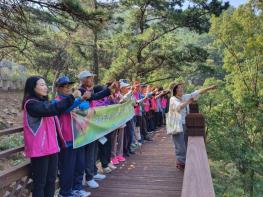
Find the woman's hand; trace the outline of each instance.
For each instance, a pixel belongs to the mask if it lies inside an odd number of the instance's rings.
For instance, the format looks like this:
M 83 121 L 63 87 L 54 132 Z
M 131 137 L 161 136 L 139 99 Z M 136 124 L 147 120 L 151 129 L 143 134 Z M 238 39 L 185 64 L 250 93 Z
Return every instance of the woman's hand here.
M 81 92 L 79 90 L 75 90 L 72 95 L 75 97 L 73 98 L 77 98 L 81 96 Z
M 113 94 L 119 90 L 119 82 L 118 81 L 114 81 L 109 87 L 110 90 L 112 94 Z
M 91 92 L 89 91 L 87 91 L 83 94 L 82 99 L 82 100 L 86 100 L 90 98 L 91 96 Z

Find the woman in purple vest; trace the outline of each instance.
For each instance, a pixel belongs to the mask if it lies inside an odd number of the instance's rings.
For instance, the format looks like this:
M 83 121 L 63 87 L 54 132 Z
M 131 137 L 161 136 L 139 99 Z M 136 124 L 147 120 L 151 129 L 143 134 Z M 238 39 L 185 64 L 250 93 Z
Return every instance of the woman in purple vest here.
M 55 190 L 55 182 L 57 173 L 58 159 L 58 153 L 60 150 L 60 145 L 64 147 L 65 142 L 62 136 L 58 118 L 55 116 L 62 113 L 70 107 L 76 98 L 80 96 L 80 92 L 76 91 L 68 97 L 56 103 L 50 103 L 48 99 L 48 89 L 43 77 L 33 76 L 27 79 L 25 84 L 24 95 L 22 106 L 23 110 L 23 120 L 24 132 L 25 156 L 31 159 L 31 167 L 33 183 L 32 197 L 53 197 Z

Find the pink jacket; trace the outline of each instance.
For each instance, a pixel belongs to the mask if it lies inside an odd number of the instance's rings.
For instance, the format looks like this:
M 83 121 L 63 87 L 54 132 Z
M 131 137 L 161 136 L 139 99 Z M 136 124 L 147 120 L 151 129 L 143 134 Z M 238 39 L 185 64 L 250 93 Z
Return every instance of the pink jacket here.
M 164 98 L 164 96 L 161 100 L 161 105 L 163 109 L 165 109 L 167 105 L 167 98 Z
M 140 113 L 140 107 L 138 103 L 135 107 L 134 105 L 135 115 L 139 115 Z M 140 93 L 136 92 L 134 94 L 135 99 L 138 100 L 139 100 L 139 94 Z
M 61 125 L 61 129 L 63 137 L 66 142 L 69 141 L 73 141 L 73 120 L 70 112 L 65 112 L 58 116 L 60 124 Z M 56 97 L 56 100 L 59 101 L 62 99 L 60 97 Z
M 151 100 L 152 110 L 155 111 L 157 110 L 157 103 L 155 98 L 152 98 Z
M 148 98 L 144 100 L 143 103 L 144 108 L 145 112 L 149 112 L 150 110 L 150 100 Z
M 58 118 L 56 116 L 48 117 L 41 117 L 39 118 L 30 116 L 26 109 L 26 104 L 31 100 L 29 100 L 25 103 L 24 107 L 23 116 L 24 136 L 24 140 L 25 148 L 24 150 L 26 157 L 39 157 L 53 154 L 59 152 L 60 150 L 57 139 L 57 134 L 58 132 L 59 136 L 62 140 L 64 143 L 64 140 L 62 136 L 61 130 Z

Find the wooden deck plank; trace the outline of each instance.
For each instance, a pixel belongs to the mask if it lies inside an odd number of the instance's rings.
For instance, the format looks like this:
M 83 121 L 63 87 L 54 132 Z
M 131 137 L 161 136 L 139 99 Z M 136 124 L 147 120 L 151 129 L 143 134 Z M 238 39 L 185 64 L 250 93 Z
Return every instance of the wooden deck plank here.
M 119 165 L 118 169 L 109 174 L 105 180 L 99 182 L 100 186 L 98 189 L 92 189 L 86 188 L 87 190 L 92 192 L 92 197 L 163 197 L 180 197 L 182 188 L 183 176 L 183 172 L 176 169 L 175 157 L 173 145 L 171 140 L 165 133 L 164 129 L 161 129 L 160 132 L 155 134 L 153 142 L 148 142 L 143 145 L 142 154 L 133 155 L 127 159 L 127 161 Z

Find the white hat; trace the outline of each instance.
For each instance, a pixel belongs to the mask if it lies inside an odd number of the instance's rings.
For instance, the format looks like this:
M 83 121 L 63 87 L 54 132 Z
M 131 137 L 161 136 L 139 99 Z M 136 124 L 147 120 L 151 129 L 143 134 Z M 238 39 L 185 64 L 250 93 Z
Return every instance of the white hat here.
M 85 71 L 80 72 L 78 76 L 79 79 L 83 79 L 87 77 L 92 77 L 96 76 L 96 75 L 87 70 L 83 70 Z
M 129 87 L 130 85 L 130 84 L 122 82 L 120 82 L 120 88 Z

